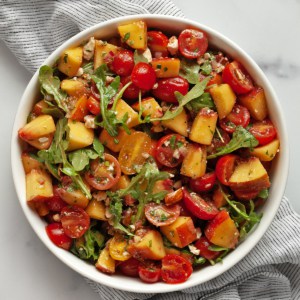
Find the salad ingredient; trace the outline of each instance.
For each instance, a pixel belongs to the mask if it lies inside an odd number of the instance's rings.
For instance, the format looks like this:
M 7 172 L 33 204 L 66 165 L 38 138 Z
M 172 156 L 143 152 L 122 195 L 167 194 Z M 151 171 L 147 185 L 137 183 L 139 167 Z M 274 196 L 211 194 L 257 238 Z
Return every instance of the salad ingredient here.
M 249 131 L 257 140 L 261 146 L 269 143 L 273 140 L 274 140 L 277 134 L 276 130 L 274 126 L 270 120 L 266 119 L 266 120 L 259 122 L 254 122 L 250 128 Z
M 78 47 L 70 49 L 64 51 L 60 57 L 58 64 L 58 68 L 61 72 L 70 77 L 72 77 L 76 75 L 82 63 L 83 57 L 83 48 L 81 47 Z
M 140 62 L 134 66 L 131 76 L 133 84 L 134 84 L 141 89 L 145 90 L 149 90 L 152 89 L 156 81 L 156 77 L 155 72 L 148 63 Z
M 157 78 L 164 78 L 177 77 L 179 74 L 180 64 L 180 60 L 177 58 L 167 58 L 163 57 L 165 58 L 156 58 L 151 61 L 151 64 L 155 72 Z
M 169 41 L 166 35 L 159 31 L 148 31 L 147 34 L 147 44 L 151 51 L 154 57 L 167 57 L 168 55 L 168 50 L 167 48 Z
M 90 217 L 90 218 L 102 221 L 106 221 L 108 220 L 105 214 L 106 210 L 104 202 L 97 201 L 96 199 L 92 199 L 89 203 L 85 210 L 86 212 Z M 106 199 L 106 195 L 105 193 L 105 197 Z
M 229 155 L 225 155 L 218 159 L 215 170 L 216 170 L 216 175 L 218 179 L 223 185 L 228 186 L 229 184 L 229 180 L 235 168 L 237 159 L 238 159 L 238 156 L 233 154 L 227 154 Z
M 161 274 L 163 281 L 174 284 L 176 283 L 180 283 L 185 281 L 189 278 L 193 271 L 191 263 L 186 259 L 183 257 L 179 255 L 173 254 L 167 254 L 162 260 L 162 265 Z
M 194 59 L 199 57 L 205 53 L 208 47 L 208 39 L 206 34 L 202 31 L 194 29 L 184 29 L 180 34 L 178 38 L 179 52 L 185 57 L 189 59 Z
M 147 283 L 154 283 L 160 280 L 161 276 L 161 268 L 153 263 L 143 263 L 139 265 L 138 270 L 138 274 L 141 280 Z
M 209 89 L 209 93 L 210 93 L 216 106 L 219 118 L 222 119 L 229 115 L 233 108 L 236 102 L 236 96 L 230 85 L 229 85 L 226 83 L 214 86 Z
M 115 273 L 116 266 L 116 262 L 115 261 L 110 255 L 109 250 L 107 245 L 100 253 L 99 257 L 95 265 L 98 270 L 105 273 L 111 274 Z
M 159 204 L 151 203 L 150 203 L 145 206 L 145 215 L 148 221 L 152 224 L 156 226 L 162 226 L 169 225 L 175 222 L 178 217 L 180 213 L 180 206 L 178 205 L 167 206 Z
M 208 260 L 213 260 L 217 258 L 223 252 L 221 251 L 216 251 L 210 250 L 210 247 L 214 245 L 213 244 L 209 242 L 209 241 L 205 236 L 201 236 L 199 240 L 196 241 L 195 246 L 196 248 L 200 250 L 200 252 L 201 256 Z
M 99 40 L 95 40 L 94 57 L 94 70 L 98 69 L 101 66 L 106 63 L 111 63 L 115 55 L 119 50 L 119 47 L 116 46 L 105 41 Z
M 68 250 L 71 248 L 72 242 L 72 238 L 65 234 L 62 226 L 61 223 L 51 223 L 46 226 L 46 232 L 52 242 L 57 246 L 66 250 Z
M 259 161 L 270 161 L 274 159 L 276 155 L 279 150 L 279 147 L 280 143 L 278 139 L 276 139 L 267 144 L 259 147 L 257 147 L 250 152 L 251 154 L 251 155 L 255 156 L 261 160 Z
M 192 217 L 184 216 L 179 216 L 176 220 L 176 221 L 169 225 L 161 226 L 160 229 L 164 236 L 175 246 L 179 248 L 183 248 L 189 244 L 196 240 L 197 236 L 196 230 L 194 226 L 194 224 L 191 218 Z
M 111 68 L 117 75 L 124 76 L 129 76 L 131 73 L 134 67 L 134 61 L 133 54 L 131 51 L 127 50 L 120 50 L 120 51 L 116 53 L 111 64 Z
M 125 261 L 124 261 L 118 265 L 118 267 L 122 273 L 128 276 L 133 277 L 138 277 L 139 275 L 139 270 L 140 262 L 136 259 L 132 257 Z
M 186 189 L 184 187 L 183 192 L 183 200 L 187 209 L 191 212 L 190 213 L 202 220 L 209 220 L 214 218 L 218 213 L 219 212 L 212 202 L 210 202 L 206 201 L 197 194 L 193 192 L 191 193 Z
M 206 192 L 210 191 L 214 186 L 216 182 L 216 173 L 214 172 L 209 172 L 200 177 L 193 179 L 192 178 L 189 182 L 189 186 L 193 191 L 197 193 Z
M 262 121 L 267 118 L 268 112 L 268 111 L 266 99 L 264 91 L 261 87 L 254 87 L 249 93 L 245 94 L 239 96 L 239 99 L 240 103 L 248 109 L 252 118 L 258 121 Z
M 239 95 L 244 94 L 249 92 L 254 88 L 253 83 L 251 78 L 244 68 L 239 62 L 235 61 L 233 61 L 225 66 L 225 67 L 222 74 L 222 78 L 224 82 L 229 84 L 235 93 Z

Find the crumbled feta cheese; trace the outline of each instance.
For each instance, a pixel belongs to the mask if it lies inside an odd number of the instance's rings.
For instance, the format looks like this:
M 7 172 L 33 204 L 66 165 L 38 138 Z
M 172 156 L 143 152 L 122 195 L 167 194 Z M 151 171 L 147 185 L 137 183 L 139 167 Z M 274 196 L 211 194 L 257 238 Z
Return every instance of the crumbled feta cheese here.
M 172 36 L 169 40 L 167 47 L 168 50 L 171 55 L 176 55 L 178 51 L 178 40 L 176 36 Z
M 106 76 L 106 83 L 109 84 L 114 80 L 114 77 L 110 76 Z
M 108 171 L 114 171 L 114 166 L 115 166 L 113 161 L 107 168 Z
M 142 237 L 135 235 L 133 239 L 134 239 L 134 243 L 139 243 L 137 242 L 141 241 L 141 238 Z
M 37 140 L 41 143 L 45 143 L 48 142 L 49 138 L 47 137 L 42 137 Z
M 173 152 L 173 156 L 175 159 L 179 159 L 180 157 L 180 153 L 179 149 L 175 149 L 174 154 Z
M 205 60 L 206 59 L 210 59 L 211 57 L 210 53 L 206 52 L 204 55 Z
M 133 232 L 135 229 L 135 225 L 131 224 L 130 223 L 129 227 Z
M 142 156 L 142 157 L 146 159 L 149 158 L 150 154 L 149 156 L 149 153 L 144 153 L 143 151 Z
M 190 244 L 189 246 L 188 244 L 188 247 L 191 253 L 195 255 L 199 255 L 200 254 L 200 250 L 195 247 L 195 246 Z
M 151 52 L 149 48 L 148 48 L 142 52 L 142 56 L 144 56 L 148 61 L 149 62 L 153 61 L 152 60 L 152 56 Z
M 95 120 L 95 116 L 91 115 L 87 115 L 84 117 L 85 127 L 88 128 L 95 129 L 96 127 Z
M 196 234 L 198 240 L 201 236 L 202 234 L 202 233 L 200 228 L 198 226 L 196 229 Z
M 170 140 L 166 140 L 164 143 L 164 144 L 167 148 L 170 144 Z
M 175 189 L 178 189 L 182 187 L 182 183 L 181 180 L 179 180 L 175 182 L 173 186 Z
M 152 89 L 157 89 L 158 85 L 158 83 L 155 83 Z
M 56 222 L 60 222 L 60 214 L 54 214 L 53 216 L 53 220 Z
M 95 41 L 94 37 L 91 37 L 88 42 L 83 48 L 83 58 L 88 61 L 91 60 L 94 55 Z
M 77 72 L 76 75 L 77 76 L 79 77 L 83 75 L 84 71 L 83 72 L 83 68 L 80 67 Z

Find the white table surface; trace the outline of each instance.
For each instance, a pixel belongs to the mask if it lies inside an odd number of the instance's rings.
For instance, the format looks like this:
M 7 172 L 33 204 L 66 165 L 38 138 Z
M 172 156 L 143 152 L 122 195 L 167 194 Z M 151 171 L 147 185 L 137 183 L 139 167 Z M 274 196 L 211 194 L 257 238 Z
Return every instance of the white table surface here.
M 290 154 L 291 162 L 286 194 L 297 212 L 300 212 L 300 202 L 298 198 L 300 179 L 300 140 L 299 136 L 300 122 L 300 0 L 254 0 L 250 1 L 242 0 L 174 0 L 187 17 L 218 30 L 238 44 L 252 56 L 262 68 L 273 85 L 281 101 L 282 108 L 287 121 L 290 143 Z M 22 67 L 1 41 L 0 46 L 0 99 L 1 103 L 0 116 L 0 135 L 2 139 L 0 167 L 1 173 L 0 177 L 2 211 L 0 221 L 0 299 L 63 300 L 100 299 L 85 282 L 82 277 L 64 265 L 48 251 L 32 230 L 24 216 L 17 199 L 12 180 L 10 165 L 10 137 L 15 113 L 21 96 L 32 75 Z

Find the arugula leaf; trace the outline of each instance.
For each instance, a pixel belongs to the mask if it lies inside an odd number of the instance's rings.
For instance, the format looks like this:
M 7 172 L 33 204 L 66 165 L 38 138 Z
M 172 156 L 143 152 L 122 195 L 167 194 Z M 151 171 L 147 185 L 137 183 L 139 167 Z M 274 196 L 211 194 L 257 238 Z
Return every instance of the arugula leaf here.
M 197 84 L 199 81 L 199 77 L 200 65 L 196 62 L 190 60 L 182 59 L 180 62 L 180 70 L 179 75 L 184 78 L 191 84 Z
M 214 109 L 215 107 L 215 105 L 210 95 L 210 94 L 205 92 L 199 97 L 191 101 L 187 104 L 186 103 L 186 108 L 192 112 L 197 113 L 203 108 L 208 107 L 206 108 Z
M 118 133 L 117 127 L 122 126 L 126 131 L 129 128 L 126 125 L 127 118 L 122 118 L 122 120 L 118 120 L 116 114 L 115 110 L 117 102 L 122 96 L 127 87 L 131 84 L 131 82 L 127 83 L 118 93 L 120 82 L 120 77 L 118 76 L 114 78 L 110 85 L 106 86 L 106 75 L 108 68 L 106 64 L 104 64 L 97 68 L 93 75 L 91 75 L 92 80 L 95 82 L 100 94 L 101 102 L 100 100 L 100 105 L 102 120 L 102 122 L 98 122 L 98 118 L 96 118 L 96 124 L 106 129 L 110 136 L 116 136 Z M 111 109 L 108 109 L 108 104 L 109 106 L 110 100 L 115 96 L 113 105 Z
M 88 164 L 89 166 L 89 160 L 91 159 L 95 159 L 99 156 L 98 155 L 94 150 L 90 149 L 80 149 L 75 151 L 74 151 L 69 154 L 68 157 L 75 171 L 82 171 Z
M 196 258 L 195 256 L 193 263 L 194 266 L 201 265 L 205 263 L 206 263 L 207 260 L 203 257 L 199 256 L 201 257 Z
M 222 147 L 218 148 L 216 153 L 210 155 L 206 158 L 209 159 L 216 158 L 216 157 L 230 153 L 238 149 L 243 148 L 252 148 L 257 146 L 258 142 L 252 134 L 241 126 L 237 126 L 234 133 L 233 134 L 232 138 L 228 144 Z
M 136 64 L 140 62 L 142 62 L 149 63 L 148 59 L 143 55 L 143 52 L 145 51 L 135 50 L 134 53 L 134 63 Z
M 177 91 L 174 93 L 179 103 L 179 104 L 176 108 L 172 109 L 174 107 L 170 106 L 169 108 L 165 113 L 163 117 L 162 118 L 158 118 L 150 119 L 151 122 L 156 121 L 160 121 L 172 119 L 176 117 L 178 115 L 183 111 L 183 107 L 193 100 L 200 97 L 203 94 L 207 84 L 209 80 L 209 78 L 205 78 L 205 79 L 200 82 L 199 82 L 185 95 L 183 95 Z
M 72 246 L 71 251 L 74 254 L 80 258 L 86 260 L 90 260 L 95 261 L 98 259 L 100 251 L 104 246 L 105 245 L 104 241 L 104 237 L 100 232 L 93 228 L 98 223 L 94 222 L 93 222 L 85 233 L 83 237 L 76 239 Z
M 211 62 L 208 60 L 206 60 L 201 66 L 200 64 L 200 69 L 202 74 L 205 75 L 210 75 L 212 71 L 212 69 Z
M 54 107 L 43 108 L 42 111 L 43 114 L 47 114 L 53 116 L 55 118 L 60 119 L 64 117 L 64 113 L 57 107 L 53 106 Z
M 262 189 L 258 195 L 258 197 L 262 198 L 263 199 L 267 199 L 269 195 L 269 190 L 267 189 L 263 189 L 263 191 Z
M 101 142 L 100 142 L 98 138 L 95 138 L 93 142 L 93 147 L 96 152 L 101 159 L 104 153 L 104 147 Z
M 82 67 L 84 73 L 87 74 L 91 74 L 93 73 L 94 63 L 92 62 L 90 62 L 86 64 Z
M 228 251 L 228 248 L 222 247 L 215 245 L 211 245 L 207 248 L 211 251 L 217 252 L 222 251 Z
M 49 168 L 54 170 L 54 166 L 51 165 L 59 164 L 63 163 L 63 168 L 60 170 L 66 175 L 70 176 L 74 184 L 85 194 L 87 198 L 91 199 L 91 195 L 89 190 L 83 181 L 81 177 L 67 159 L 67 156 L 65 152 L 68 146 L 68 138 L 69 130 L 67 118 L 63 118 L 58 121 L 56 125 L 56 131 L 51 145 L 49 149 L 45 150 L 40 150 L 38 153 L 38 157 L 45 161 L 45 164 L 48 164 Z M 57 179 L 58 175 L 58 171 L 57 173 L 53 171 L 53 174 Z
M 39 73 L 39 80 L 41 87 L 41 91 L 43 95 L 44 95 L 48 94 L 53 96 L 58 106 L 59 107 L 66 112 L 68 112 L 68 110 L 65 101 L 67 94 L 60 89 L 60 80 L 57 76 L 53 76 L 53 70 L 50 66 L 45 65 L 40 68 Z

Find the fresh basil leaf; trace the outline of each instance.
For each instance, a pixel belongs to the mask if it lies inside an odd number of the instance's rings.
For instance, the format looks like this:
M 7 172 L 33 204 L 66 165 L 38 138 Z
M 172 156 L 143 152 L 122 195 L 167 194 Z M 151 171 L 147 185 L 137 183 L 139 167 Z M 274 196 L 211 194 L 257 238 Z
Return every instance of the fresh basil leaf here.
M 179 75 L 184 78 L 191 84 L 197 84 L 199 81 L 199 76 L 200 66 L 197 62 L 189 60 L 183 59 L 180 62 L 180 70 Z
M 139 50 L 135 50 L 134 53 L 134 63 L 136 64 L 140 62 L 150 63 L 149 62 L 148 60 L 143 54 L 144 51 Z
M 232 138 L 228 144 L 222 147 L 218 148 L 216 153 L 210 155 L 206 158 L 209 159 L 216 158 L 216 157 L 230 153 L 241 148 L 252 148 L 257 146 L 258 142 L 252 134 L 241 126 L 237 126 L 234 133 L 233 134 Z
M 57 76 L 53 76 L 53 70 L 50 66 L 45 65 L 40 68 L 39 73 L 39 80 L 41 87 L 41 91 L 44 95 L 48 94 L 53 96 L 57 104 L 63 111 L 68 112 L 67 106 L 65 100 L 67 96 L 65 92 L 63 92 L 60 88 L 60 80 Z

